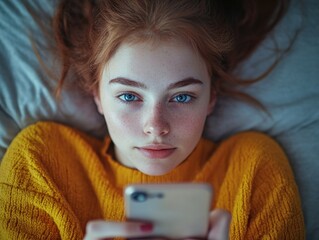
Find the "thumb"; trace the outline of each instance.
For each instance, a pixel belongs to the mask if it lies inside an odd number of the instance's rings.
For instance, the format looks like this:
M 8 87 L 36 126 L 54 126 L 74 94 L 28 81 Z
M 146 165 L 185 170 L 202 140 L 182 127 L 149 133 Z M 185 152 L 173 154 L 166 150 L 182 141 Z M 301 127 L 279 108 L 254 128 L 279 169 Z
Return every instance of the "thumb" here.
M 83 240 L 94 240 L 111 238 L 118 237 L 123 237 L 127 238 L 132 237 L 144 237 L 152 233 L 153 227 L 151 223 L 139 222 L 113 222 L 101 220 L 94 220 L 96 221 L 91 221 L 87 224 L 86 229 L 86 234 Z
M 231 215 L 228 211 L 220 209 L 214 209 L 210 214 L 210 228 L 209 232 L 208 237 L 209 240 L 228 240 L 229 238 L 229 228 L 231 220 Z

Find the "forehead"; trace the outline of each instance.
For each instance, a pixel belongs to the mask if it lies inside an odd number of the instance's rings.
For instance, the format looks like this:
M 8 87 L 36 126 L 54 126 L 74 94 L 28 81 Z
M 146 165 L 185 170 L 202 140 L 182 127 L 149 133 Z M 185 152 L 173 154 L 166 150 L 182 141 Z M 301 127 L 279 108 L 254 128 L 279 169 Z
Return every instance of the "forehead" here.
M 124 43 L 119 47 L 106 66 L 104 72 L 105 77 L 110 79 L 118 77 L 125 77 L 136 80 L 142 81 L 146 81 L 149 79 L 154 79 L 163 80 L 162 78 L 168 79 L 175 81 L 185 78 L 191 77 L 204 80 L 208 78 L 209 79 L 207 68 L 205 63 L 201 56 L 189 45 L 181 41 L 173 40 L 163 41 L 156 43 L 143 42 L 141 43 Z

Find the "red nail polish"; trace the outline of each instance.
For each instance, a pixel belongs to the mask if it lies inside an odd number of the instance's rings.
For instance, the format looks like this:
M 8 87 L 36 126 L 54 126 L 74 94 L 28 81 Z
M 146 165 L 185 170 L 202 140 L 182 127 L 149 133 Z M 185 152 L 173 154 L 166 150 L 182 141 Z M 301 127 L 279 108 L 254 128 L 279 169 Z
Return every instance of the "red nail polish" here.
M 144 223 L 146 224 L 141 224 L 140 226 L 140 230 L 144 232 L 151 232 L 153 229 L 153 225 L 150 223 Z

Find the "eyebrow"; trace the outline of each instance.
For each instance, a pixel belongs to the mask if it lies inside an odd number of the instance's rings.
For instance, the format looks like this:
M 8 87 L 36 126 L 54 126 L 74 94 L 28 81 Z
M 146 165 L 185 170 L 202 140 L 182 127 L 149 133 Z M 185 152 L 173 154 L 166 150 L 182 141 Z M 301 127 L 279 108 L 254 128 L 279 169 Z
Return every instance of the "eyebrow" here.
M 203 85 L 203 82 L 197 79 L 193 78 L 189 77 L 191 78 L 186 78 L 182 80 L 175 83 L 170 84 L 168 87 L 168 89 L 171 89 L 178 88 L 190 85 L 195 84 Z
M 145 89 L 147 88 L 146 85 L 140 82 L 134 81 L 126 78 L 118 77 L 119 78 L 115 78 L 109 81 L 109 84 L 113 84 L 115 83 L 124 85 L 129 86 Z
M 147 89 L 147 86 L 143 83 L 129 79 L 120 77 L 116 78 L 115 78 L 109 81 L 109 84 L 113 84 L 115 83 L 138 88 Z M 202 81 L 191 77 L 189 77 L 181 80 L 175 83 L 170 84 L 167 89 L 169 90 L 171 89 L 178 88 L 194 84 L 197 84 L 202 85 L 203 83 Z

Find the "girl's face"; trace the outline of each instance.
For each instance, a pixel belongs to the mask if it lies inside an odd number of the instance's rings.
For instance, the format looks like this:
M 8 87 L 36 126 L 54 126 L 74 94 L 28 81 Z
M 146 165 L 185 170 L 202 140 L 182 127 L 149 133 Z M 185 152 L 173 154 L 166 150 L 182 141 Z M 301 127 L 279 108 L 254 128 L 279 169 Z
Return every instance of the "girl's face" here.
M 122 164 L 131 168 L 135 168 L 148 175 L 162 175 L 168 173 L 185 160 L 194 149 L 201 137 L 207 115 L 212 111 L 215 101 L 215 96 L 211 90 L 210 79 L 205 62 L 192 47 L 181 41 L 163 41 L 156 45 L 144 42 L 135 44 L 123 43 L 105 67 L 99 87 L 99 93 L 94 96 L 100 113 L 104 114 L 110 135 L 115 147 L 115 158 Z

